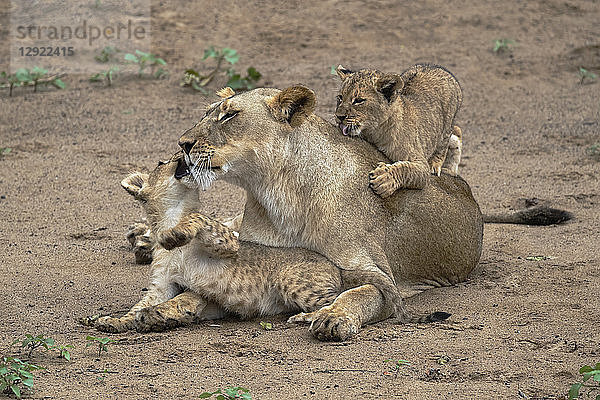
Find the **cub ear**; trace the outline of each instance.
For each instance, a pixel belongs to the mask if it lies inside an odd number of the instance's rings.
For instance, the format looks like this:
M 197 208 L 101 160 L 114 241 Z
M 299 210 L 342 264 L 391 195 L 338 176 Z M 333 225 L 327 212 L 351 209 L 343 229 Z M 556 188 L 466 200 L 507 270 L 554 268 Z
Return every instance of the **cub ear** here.
M 137 199 L 140 198 L 140 193 L 142 189 L 148 182 L 149 175 L 144 173 L 138 172 L 134 172 L 126 177 L 121 181 L 121 185 L 126 191 Z
M 314 111 L 316 103 L 316 97 L 313 91 L 304 86 L 296 85 L 285 89 L 272 97 L 267 99 L 266 103 L 275 118 L 279 121 L 288 123 L 293 128 L 300 126 Z
M 396 98 L 398 93 L 403 89 L 404 83 L 401 76 L 397 74 L 386 74 L 376 82 L 376 90 L 383 94 L 386 99 L 390 102 Z
M 353 73 L 354 72 L 350 70 L 345 68 L 340 64 L 336 69 L 335 71 L 342 81 L 344 81 L 349 75 Z

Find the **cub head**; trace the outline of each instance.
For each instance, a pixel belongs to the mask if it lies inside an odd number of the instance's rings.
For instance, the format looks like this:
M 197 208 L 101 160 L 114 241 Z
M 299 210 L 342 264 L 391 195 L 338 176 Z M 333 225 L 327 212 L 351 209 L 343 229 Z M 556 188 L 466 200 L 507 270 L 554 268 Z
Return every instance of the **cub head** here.
M 380 125 L 389 117 L 390 106 L 398 96 L 404 85 L 402 78 L 397 74 L 385 74 L 377 70 L 365 69 L 354 72 L 339 65 L 335 71 L 342 81 L 342 86 L 338 95 L 335 115 L 340 128 L 344 135 L 369 137 L 370 133 L 379 129 Z
M 182 135 L 179 141 L 191 174 L 199 185 L 205 190 L 216 179 L 222 176 L 224 180 L 241 185 L 243 180 L 237 178 L 243 174 L 247 175 L 271 163 L 277 157 L 276 153 L 283 151 L 286 138 L 300 127 L 313 113 L 316 102 L 316 95 L 308 88 L 298 85 L 282 90 L 261 88 L 235 95 L 232 89 L 227 88 L 218 92 L 221 100 L 208 106 L 204 115 L 197 124 Z
M 196 185 L 188 169 L 181 152 L 178 152 L 167 161 L 159 161 L 158 165 L 150 174 L 135 172 L 129 175 L 121 181 L 121 186 L 137 200 L 141 202 L 146 213 L 151 228 L 154 232 L 172 227 L 179 221 L 180 217 L 199 208 L 199 202 Z

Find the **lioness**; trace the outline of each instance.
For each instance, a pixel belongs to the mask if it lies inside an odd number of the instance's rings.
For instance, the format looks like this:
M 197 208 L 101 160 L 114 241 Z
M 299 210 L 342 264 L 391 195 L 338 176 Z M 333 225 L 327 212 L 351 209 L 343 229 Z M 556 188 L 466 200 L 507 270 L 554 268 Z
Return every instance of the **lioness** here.
M 462 136 L 459 128 L 454 126 L 454 119 L 462 101 L 462 91 L 456 78 L 443 67 L 424 64 L 417 64 L 401 74 L 385 73 L 370 69 L 364 69 L 354 72 L 339 66 L 336 71 L 343 83 L 338 96 L 335 116 L 344 135 L 361 136 L 385 154 L 393 163 L 379 163 L 375 169 L 368 174 L 371 186 L 376 193 L 385 198 L 401 188 L 420 189 L 424 187 L 430 172 L 439 176 L 447 153 L 450 137 L 454 133 L 453 142 L 460 141 Z M 455 145 L 449 159 L 461 161 Z M 453 173 L 458 167 L 457 163 L 448 166 Z
M 305 248 L 318 252 L 344 270 L 356 271 L 355 281 L 347 287 L 357 286 L 340 294 L 333 303 L 318 310 L 310 316 L 312 333 L 322 339 L 344 340 L 357 332 L 360 326 L 390 317 L 394 309 L 394 294 L 404 297 L 415 294 L 427 288 L 451 285 L 464 280 L 477 263 L 481 254 L 483 223 L 481 213 L 465 180 L 443 174 L 428 180 L 423 190 L 398 192 L 386 199 L 376 196 L 361 179 L 380 162 L 390 161 L 365 141 L 347 141 L 337 133 L 337 128 L 313 114 L 316 98 L 312 91 L 302 85 L 283 89 L 258 89 L 232 96 L 210 106 L 201 120 L 179 138 L 188 166 L 199 182 L 207 186 L 214 179 L 222 179 L 246 189 L 247 199 L 239 238 L 268 246 Z
M 259 315 L 271 315 L 286 312 L 311 312 L 331 303 L 342 290 L 342 281 L 339 269 L 321 255 L 304 249 L 273 248 L 237 240 L 236 232 L 217 221 L 197 212 L 200 207 L 196 184 L 190 179 L 188 170 L 179 153 L 166 162 L 158 165 L 149 175 L 135 172 L 120 182 L 125 190 L 143 203 L 152 234 L 157 242 L 154 246 L 151 269 L 151 285 L 143 298 L 124 317 L 116 318 L 108 316 L 83 319 L 84 323 L 103 331 L 118 332 L 134 329 L 141 331 L 160 330 L 200 320 L 221 318 L 226 312 L 248 318 Z M 438 313 L 429 318 L 421 318 L 423 322 L 438 319 L 445 314 Z M 291 321 L 309 321 L 304 313 Z

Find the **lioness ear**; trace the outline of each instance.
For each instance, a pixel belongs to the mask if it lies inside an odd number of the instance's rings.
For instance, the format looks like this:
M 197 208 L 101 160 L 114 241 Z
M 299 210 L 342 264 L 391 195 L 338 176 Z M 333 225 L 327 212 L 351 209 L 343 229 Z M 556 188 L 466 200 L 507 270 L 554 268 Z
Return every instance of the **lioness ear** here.
M 343 82 L 351 73 L 352 75 L 353 71 L 350 70 L 345 68 L 340 64 L 336 69 L 336 72 L 337 74 Z
M 404 83 L 401 76 L 397 74 L 386 74 L 376 82 L 376 90 L 383 94 L 386 99 L 390 102 L 396 98 L 398 92 L 402 90 Z
M 316 101 L 316 97 L 313 91 L 304 86 L 298 85 L 284 89 L 276 95 L 267 99 L 266 104 L 269 108 L 276 119 L 282 122 L 287 122 L 293 128 L 300 126 L 308 116 L 314 112 Z
M 121 181 L 121 185 L 126 191 L 137 199 L 140 195 L 140 192 L 144 185 L 147 184 L 149 176 L 148 174 L 138 172 L 134 172 L 126 177 Z

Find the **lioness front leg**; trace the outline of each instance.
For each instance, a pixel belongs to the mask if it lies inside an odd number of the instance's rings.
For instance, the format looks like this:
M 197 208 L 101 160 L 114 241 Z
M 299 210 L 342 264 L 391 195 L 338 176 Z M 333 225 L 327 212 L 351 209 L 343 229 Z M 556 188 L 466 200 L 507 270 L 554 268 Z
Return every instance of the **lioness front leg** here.
M 136 312 L 134 324 L 136 330 L 140 332 L 157 331 L 162 331 L 184 325 L 188 325 L 201 320 L 214 319 L 222 318 L 225 314 L 223 310 L 215 304 L 209 303 L 196 292 L 186 291 L 163 303 L 144 308 Z
M 383 198 L 389 197 L 398 189 L 404 188 L 407 189 L 422 189 L 425 185 L 427 181 L 429 173 L 429 166 L 426 160 L 420 161 L 399 161 L 392 164 L 379 163 L 375 169 L 369 173 L 370 187 L 379 195 Z
M 219 257 L 231 257 L 236 254 L 239 249 L 238 233 L 216 220 L 199 213 L 193 213 L 184 216 L 178 224 L 172 228 L 159 233 L 158 238 L 159 244 L 168 250 L 188 244 L 193 239 L 197 239 L 204 250 Z
M 387 304 L 381 292 L 373 285 L 367 284 L 342 292 L 331 305 L 326 306 L 312 313 L 306 313 L 293 317 L 290 322 L 312 322 L 309 331 L 318 339 L 324 341 L 343 341 L 358 333 L 361 326 L 383 320 L 391 316 L 393 312 L 393 305 Z

